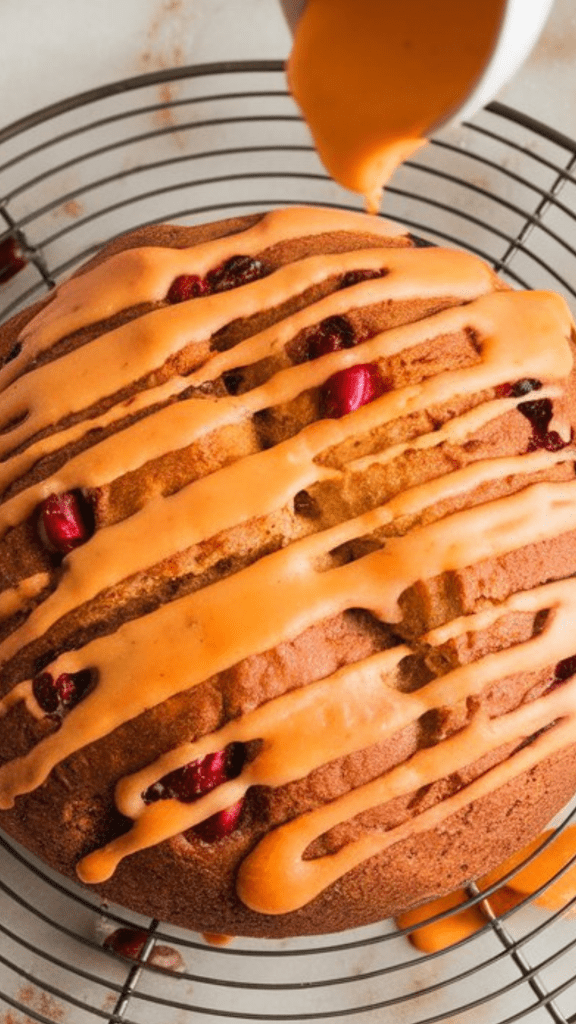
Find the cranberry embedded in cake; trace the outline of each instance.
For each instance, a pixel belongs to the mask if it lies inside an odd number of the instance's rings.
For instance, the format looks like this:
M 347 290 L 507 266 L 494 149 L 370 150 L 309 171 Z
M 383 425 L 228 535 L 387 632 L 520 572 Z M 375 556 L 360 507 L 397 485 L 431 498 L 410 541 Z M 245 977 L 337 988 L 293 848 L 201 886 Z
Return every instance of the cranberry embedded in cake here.
M 559 451 L 571 443 L 563 439 L 556 430 L 549 431 L 548 427 L 553 416 L 553 407 L 550 399 L 540 399 L 540 400 L 524 402 L 518 405 L 518 411 L 528 419 L 532 425 L 532 437 L 530 443 L 529 450 L 535 450 L 541 448 L 551 452 Z
M 43 501 L 39 508 L 39 518 L 38 522 L 40 535 L 45 545 L 51 552 L 65 555 L 89 539 L 91 532 L 90 513 L 87 504 L 78 490 L 59 494 L 53 494 Z
M 33 681 L 32 687 L 34 696 L 38 704 L 47 715 L 62 717 L 65 712 L 69 711 L 79 703 L 91 687 L 92 680 L 90 671 L 82 671 L 74 674 L 63 673 L 55 678 L 48 672 L 41 673 Z
M 550 399 L 540 399 L 518 403 L 517 410 L 532 423 L 532 435 L 528 450 L 544 449 L 551 452 L 555 452 L 563 449 L 570 443 L 571 439 L 566 442 L 556 430 L 549 431 L 548 427 L 553 415 L 553 407 Z M 512 397 L 517 398 L 541 389 L 543 385 L 540 380 L 532 378 L 526 378 L 513 383 L 506 383 L 496 388 L 497 397 L 502 398 Z
M 179 275 L 172 283 L 166 297 L 167 301 L 172 304 L 176 304 L 182 302 L 207 294 L 209 290 L 206 281 L 198 275 Z
M 555 667 L 553 677 L 547 692 L 551 692 L 561 687 L 574 676 L 576 675 L 576 655 L 572 655 L 560 661 Z
M 509 397 L 520 397 L 536 390 L 540 390 L 543 386 L 541 380 L 526 378 L 513 383 L 506 383 L 501 385 L 496 388 L 496 392 L 497 396 L 502 398 Z
M 563 682 L 570 678 L 576 674 L 576 655 L 573 655 L 565 659 L 564 659 L 557 664 L 554 671 L 554 682 Z
M 207 756 L 200 760 L 193 761 L 169 773 L 148 789 L 143 795 L 144 803 L 150 803 L 163 799 L 176 799 L 187 804 L 193 802 L 223 783 L 237 777 L 241 772 L 245 759 L 245 749 L 243 744 L 237 743 Z M 213 842 L 231 833 L 237 827 L 244 801 L 242 799 L 230 807 L 213 815 L 195 827 L 191 831 L 207 842 Z
M 523 402 L 518 405 L 518 411 L 530 421 L 535 432 L 539 434 L 544 435 L 553 416 L 553 409 L 551 399 L 541 399 L 539 400 Z
M 271 271 L 261 260 L 247 255 L 236 255 L 229 258 L 220 265 L 212 270 L 203 278 L 198 275 L 179 275 L 172 283 L 166 297 L 168 302 L 174 304 L 186 301 L 193 298 L 227 291 L 252 282 L 267 275 Z
M 343 316 L 335 315 L 323 320 L 308 336 L 308 357 L 312 359 L 347 348 L 353 347 L 356 341 L 354 329 L 349 320 Z
M 244 799 L 241 799 L 231 806 L 213 815 L 196 826 L 195 826 L 192 832 L 206 843 L 212 843 L 227 837 L 237 828 L 244 805 Z
M 323 385 L 321 391 L 321 408 L 324 418 L 339 418 L 373 401 L 390 389 L 391 384 L 382 377 L 377 364 L 367 363 L 348 367 L 332 375 Z
M 159 799 L 173 798 L 185 802 L 192 802 L 202 795 L 210 791 L 233 776 L 229 772 L 230 755 L 225 749 L 208 755 L 200 760 L 193 761 L 165 775 L 155 784 L 148 789 L 144 795 L 145 802 L 152 802 Z
M 268 267 L 259 259 L 245 255 L 236 255 L 231 257 L 219 266 L 210 271 L 205 278 L 210 293 L 220 293 L 252 282 L 267 275 L 270 271 Z
M 568 446 L 572 442 L 569 440 L 564 440 L 557 431 L 547 431 L 542 434 L 534 432 L 530 445 L 529 450 L 533 450 L 542 448 L 550 452 L 554 452 L 559 451 Z

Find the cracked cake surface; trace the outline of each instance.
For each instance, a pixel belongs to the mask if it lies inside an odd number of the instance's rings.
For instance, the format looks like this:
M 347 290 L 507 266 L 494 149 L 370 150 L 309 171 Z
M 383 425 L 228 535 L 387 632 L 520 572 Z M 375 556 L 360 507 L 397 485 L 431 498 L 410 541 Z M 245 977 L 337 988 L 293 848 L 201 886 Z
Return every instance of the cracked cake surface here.
M 576 639 L 576 509 L 573 323 L 564 299 L 549 292 L 514 292 L 474 255 L 430 246 L 387 220 L 329 209 L 296 207 L 197 227 L 153 226 L 119 238 L 49 296 L 0 327 L 0 679 L 0 826 L 52 866 L 133 909 L 202 931 L 276 937 L 344 929 L 390 916 L 485 873 L 535 835 L 572 795 L 576 782 Z

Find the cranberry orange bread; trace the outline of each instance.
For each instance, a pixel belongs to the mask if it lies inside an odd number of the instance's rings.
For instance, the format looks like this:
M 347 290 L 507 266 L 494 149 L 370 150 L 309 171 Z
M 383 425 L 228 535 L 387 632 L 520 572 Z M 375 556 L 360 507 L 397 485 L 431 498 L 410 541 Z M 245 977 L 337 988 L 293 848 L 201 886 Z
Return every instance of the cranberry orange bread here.
M 1 618 L 0 825 L 53 866 L 131 908 L 200 930 L 271 937 L 342 929 L 388 916 L 484 873 L 533 836 L 572 794 L 576 784 L 576 501 L 572 322 L 563 299 L 548 293 L 513 293 L 475 256 L 426 246 L 395 225 L 362 215 L 310 208 L 285 210 L 196 228 L 152 227 L 117 240 L 46 300 L 4 325 L 1 336 Z

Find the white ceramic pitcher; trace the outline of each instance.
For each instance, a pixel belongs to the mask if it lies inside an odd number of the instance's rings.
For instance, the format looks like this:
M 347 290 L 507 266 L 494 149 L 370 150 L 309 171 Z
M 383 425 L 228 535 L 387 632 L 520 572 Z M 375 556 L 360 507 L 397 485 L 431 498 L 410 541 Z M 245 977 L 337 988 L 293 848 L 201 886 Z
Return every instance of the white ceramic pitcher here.
M 494 97 L 499 90 L 514 74 L 529 54 L 537 40 L 555 0 L 505 0 L 503 16 L 499 33 L 480 79 L 465 99 L 457 112 L 453 112 L 449 120 L 442 124 L 434 125 L 435 129 L 460 122 L 470 117 Z M 293 33 L 307 0 L 279 0 L 291 29 Z M 470 0 L 462 0 L 462 8 L 469 11 Z M 431 4 L 435 0 L 426 0 Z

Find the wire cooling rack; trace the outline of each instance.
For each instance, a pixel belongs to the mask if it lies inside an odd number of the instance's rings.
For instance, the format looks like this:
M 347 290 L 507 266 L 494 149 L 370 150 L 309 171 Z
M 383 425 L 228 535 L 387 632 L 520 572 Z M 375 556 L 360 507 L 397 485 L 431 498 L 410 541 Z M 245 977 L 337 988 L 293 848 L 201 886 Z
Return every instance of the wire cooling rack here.
M 276 942 L 238 940 L 226 947 L 209 947 L 200 936 L 99 904 L 91 893 L 55 876 L 10 840 L 0 837 L 0 1024 L 95 1024 L 187 1024 L 192 1021 L 350 1021 L 363 1024 L 431 1024 L 445 1020 L 473 1024 L 576 1024 L 576 901 L 561 913 L 550 914 L 525 902 L 458 946 L 431 956 L 419 955 L 391 922 L 340 935 Z M 139 225 L 167 220 L 188 224 L 303 202 L 352 208 L 360 205 L 328 179 L 318 161 L 306 130 L 286 90 L 281 62 L 263 61 L 178 68 L 123 81 L 55 104 L 0 131 L 0 245 L 1 317 L 45 293 L 63 275 L 72 271 L 107 239 Z M 434 242 L 466 248 L 484 257 L 514 286 L 558 289 L 576 309 L 576 176 L 576 142 L 514 110 L 493 103 L 472 122 L 442 135 L 398 172 L 386 196 L 385 213 Z M 145 962 L 157 942 L 178 949 L 186 969 L 175 975 L 152 965 L 127 963 L 102 948 L 102 934 L 125 924 L 147 929 L 150 936 L 142 955 Z M 559 819 L 558 830 L 576 818 L 576 810 Z M 471 903 L 481 897 L 471 885 Z

